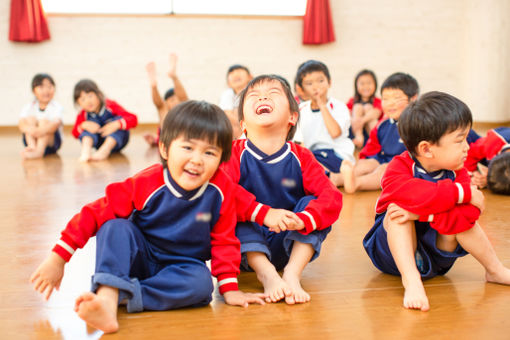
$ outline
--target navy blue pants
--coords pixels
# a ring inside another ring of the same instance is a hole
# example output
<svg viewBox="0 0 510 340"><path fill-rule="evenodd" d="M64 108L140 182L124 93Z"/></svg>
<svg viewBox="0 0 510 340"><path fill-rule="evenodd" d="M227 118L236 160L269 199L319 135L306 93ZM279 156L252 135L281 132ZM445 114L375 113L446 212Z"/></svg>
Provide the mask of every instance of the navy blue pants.
<svg viewBox="0 0 510 340"><path fill-rule="evenodd" d="M260 252L265 254L277 270L282 270L288 262L294 241L310 244L314 247L315 252L311 260L312 261L319 256L322 244L332 227L330 227L304 235L294 230L277 233L268 230L268 228L253 222L242 222L237 224L236 229L236 235L239 239L241 243L241 251L242 255L241 270L246 271L252 271L247 262L246 252ZM294 212L298 212L303 211L310 201L316 197L312 196L305 196L295 205Z"/></svg>
<svg viewBox="0 0 510 340"><path fill-rule="evenodd" d="M127 312L138 312L144 310L167 310L185 307L195 307L207 305L212 301L213 284L210 271L204 262L194 258L164 254L158 255L147 241L138 227L128 220L124 219L115 219L107 222L100 228L97 234L96 266L95 273L92 278L92 291L96 292L101 284L119 289L119 302L127 299Z"/></svg>
<svg viewBox="0 0 510 340"><path fill-rule="evenodd" d="M459 244L453 252L448 252L437 248L436 244L438 233L435 229L431 228L429 223L415 221L415 226L417 242L417 249L415 255L416 264L423 280L446 274L450 269L458 257L465 256L467 253ZM394 260L388 244L387 233L383 225L385 213L376 216L375 224L365 237L363 241L363 246L376 267L383 272L394 275L401 275Z"/></svg>
<svg viewBox="0 0 510 340"><path fill-rule="evenodd" d="M59 130L57 130L54 134L54 141L53 145L45 147L44 156L52 154L55 154L60 148L62 144L62 139ZM27 146L26 137L24 133L22 135L22 141L24 146Z"/></svg>
<svg viewBox="0 0 510 340"><path fill-rule="evenodd" d="M112 138L116 141L116 145L112 151L113 152L117 152L124 148L127 144L129 140L129 135L130 135L128 130L120 130L120 129L107 136ZM97 133L91 133L87 131L83 131L79 136L80 142L83 137L87 136L93 138L93 147L97 149L103 144L106 138L101 136L101 134ZM91 120L99 124L99 121ZM121 117L117 118L121 120Z"/></svg>

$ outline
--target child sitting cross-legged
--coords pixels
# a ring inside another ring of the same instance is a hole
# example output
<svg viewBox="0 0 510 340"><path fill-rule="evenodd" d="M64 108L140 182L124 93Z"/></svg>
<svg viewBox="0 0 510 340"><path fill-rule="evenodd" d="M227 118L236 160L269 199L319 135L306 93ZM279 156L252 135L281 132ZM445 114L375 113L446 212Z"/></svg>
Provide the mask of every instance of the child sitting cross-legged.
<svg viewBox="0 0 510 340"><path fill-rule="evenodd" d="M323 167L319 164L309 150L290 141L294 134L299 116L299 109L287 81L278 75L262 75L253 79L240 94L239 109L239 119L247 139L235 140L233 144L231 160L221 165L241 187L237 195L238 223L235 232L241 243L242 270L253 270L263 285L267 302L276 302L284 299L287 304L305 303L310 300L310 296L301 285L301 274L308 263L319 256L322 243L331 229L331 225L338 219L342 205L342 195L325 175ZM283 270L282 277L277 271ZM256 201L249 194L255 195Z"/></svg>
<svg viewBox="0 0 510 340"><path fill-rule="evenodd" d="M484 196L474 185L470 185L470 178L464 166L469 147L467 139L472 123L471 112L465 104L453 96L439 92L431 92L424 95L404 111L399 120L399 133L408 150L391 160L382 179L382 193L377 202L375 224L363 240L364 247L375 266L385 273L401 276L405 291L403 304L405 308L427 311L430 307L422 280L446 274L458 258L470 253L486 270L485 278L488 282L510 284L510 270L501 263L485 233L477 221L484 206Z"/></svg>
<svg viewBox="0 0 510 340"><path fill-rule="evenodd" d="M52 252L31 276L34 288L48 299L54 288L58 288L63 277L65 265L77 248L83 247L92 236L97 235L96 267L92 282L92 292L85 292L76 299L75 310L86 323L107 333L118 331L117 310L119 302L127 300L127 311L162 310L209 305L212 299L213 285L211 273L218 279L219 290L227 304L245 306L251 303L264 303L262 293L244 293L238 290L237 277L241 260L239 240L235 236L236 211L234 198L237 185L218 167L221 161L228 160L231 152L232 130L229 120L220 107L204 102L189 101L178 105L164 118L159 145L162 164L156 164L121 182L110 184L106 189L106 196L86 205L67 225ZM211 271L205 264L211 258Z"/></svg>

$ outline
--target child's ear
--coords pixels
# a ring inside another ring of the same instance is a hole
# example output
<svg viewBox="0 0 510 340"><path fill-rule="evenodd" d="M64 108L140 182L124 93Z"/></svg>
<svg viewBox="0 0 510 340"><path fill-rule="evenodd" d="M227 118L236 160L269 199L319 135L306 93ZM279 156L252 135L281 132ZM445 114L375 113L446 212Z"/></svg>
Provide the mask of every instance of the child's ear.
<svg viewBox="0 0 510 340"><path fill-rule="evenodd" d="M247 136L246 127L244 121L245 120L240 120L240 124L241 130L245 135L246 136Z"/></svg>
<svg viewBox="0 0 510 340"><path fill-rule="evenodd" d="M299 113L297 112L291 112L290 118L289 119L289 123L291 126L295 126L297 123L299 117Z"/></svg>
<svg viewBox="0 0 510 340"><path fill-rule="evenodd" d="M158 145L160 154L163 159L168 160L167 149L165 145L161 142L159 142Z"/></svg>
<svg viewBox="0 0 510 340"><path fill-rule="evenodd" d="M417 155L423 157L428 158L432 158L433 156L433 154L431 148L432 144L430 142L426 141L421 141L416 148Z"/></svg>
<svg viewBox="0 0 510 340"><path fill-rule="evenodd" d="M417 100L418 96L418 94L416 94L410 98L409 102L413 102Z"/></svg>

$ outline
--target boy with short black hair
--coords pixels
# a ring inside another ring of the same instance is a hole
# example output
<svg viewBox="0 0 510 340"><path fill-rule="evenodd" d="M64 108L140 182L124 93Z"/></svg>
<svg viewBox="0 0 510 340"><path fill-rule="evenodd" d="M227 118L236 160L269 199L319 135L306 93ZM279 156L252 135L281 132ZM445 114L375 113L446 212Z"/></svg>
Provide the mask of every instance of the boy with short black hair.
<svg viewBox="0 0 510 340"><path fill-rule="evenodd" d="M354 144L349 137L350 115L347 106L342 102L328 95L331 84L331 78L327 66L322 62L314 60L308 60L299 66L296 78L297 84L310 99L300 104L300 121L298 125L298 131L295 140L303 143L304 146L311 150L315 157L327 171L331 179L340 173L340 169L343 159L354 163Z"/></svg>
<svg viewBox="0 0 510 340"><path fill-rule="evenodd" d="M401 276L405 291L403 305L407 308L428 311L429 303L422 280L446 274L457 258L470 253L486 269L486 281L503 284L510 284L510 270L501 263L485 233L477 221L484 206L484 195L474 186L470 186L470 179L464 164L469 146L466 139L472 124L471 112L465 104L453 96L439 92L431 92L422 96L417 102L410 104L399 119L399 129L400 135L408 150L394 158L388 165L382 181L382 192L377 202L375 224L363 240L363 244L374 265L382 272Z"/></svg>
<svg viewBox="0 0 510 340"><path fill-rule="evenodd" d="M205 102L190 101L178 105L164 119L159 147L162 163L154 165L121 182L108 185L105 196L87 205L71 219L51 253L31 276L34 288L48 299L54 289L59 287L64 273L64 267L77 248L82 248L97 232L96 267L92 282L92 291L81 294L76 300L75 311L88 324L107 333L118 331L117 308L120 301L127 300L127 311L164 310L208 305L212 299L213 285L211 274L217 277L219 290L227 304L245 306L251 303L263 303L264 295L244 293L238 290L237 278L240 262L239 240L235 236L236 211L234 198L237 187L222 170L218 169L220 162L228 160L231 152L231 127L228 119L219 107ZM211 271L204 263L211 258Z"/></svg>
<svg viewBox="0 0 510 340"><path fill-rule="evenodd" d="M247 139L233 141L232 158L222 166L235 182L239 183L243 190L237 195L238 223L235 232L241 243L242 269L255 271L264 288L267 302L276 302L284 299L287 304L305 303L310 300L310 296L301 285L301 274L307 264L318 256L323 242L340 213L342 202L342 195L327 178L322 167L316 160L310 151L290 141L294 135L299 115L299 109L287 81L282 77L275 75L262 75L253 79L240 94L239 118ZM256 196L256 202L250 198L250 193ZM278 271L284 269L281 278Z"/></svg>
<svg viewBox="0 0 510 340"><path fill-rule="evenodd" d="M405 147L400 138L398 131L398 121L400 116L404 110L409 104L417 99L419 88L417 81L409 74L399 72L391 75L385 80L381 87L381 95L383 112L386 118L382 121L370 132L370 136L366 144L360 152L360 158L354 166L351 162L343 162L341 170L342 177L333 178L337 183L337 187L343 185L346 193L353 193L359 190L379 190L381 179L388 163L395 156L400 154L405 151Z"/></svg>

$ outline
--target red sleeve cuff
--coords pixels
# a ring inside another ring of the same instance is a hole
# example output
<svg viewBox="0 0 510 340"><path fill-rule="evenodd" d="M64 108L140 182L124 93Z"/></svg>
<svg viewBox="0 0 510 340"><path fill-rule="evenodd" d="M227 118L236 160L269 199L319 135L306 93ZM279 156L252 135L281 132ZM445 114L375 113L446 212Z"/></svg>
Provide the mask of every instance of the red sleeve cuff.
<svg viewBox="0 0 510 340"><path fill-rule="evenodd" d="M432 214L428 215L424 215L420 216L419 217L418 221L423 222L433 222L434 218L434 215Z"/></svg>
<svg viewBox="0 0 510 340"><path fill-rule="evenodd" d="M252 222L255 222L262 226L263 224L264 226L264 220L270 208L268 205L263 205L265 204L258 203L258 204L253 213L251 218Z"/></svg>
<svg viewBox="0 0 510 340"><path fill-rule="evenodd" d="M230 274L224 274L217 276L219 292L223 295L226 292L230 291L239 290L238 288L238 284L236 275L234 273Z"/></svg>
<svg viewBox="0 0 510 340"><path fill-rule="evenodd" d="M469 203L471 200L471 188L469 183L463 183L455 182L456 185L458 190L457 199L457 204Z"/></svg>
<svg viewBox="0 0 510 340"><path fill-rule="evenodd" d="M299 212L295 214L304 222L305 228L304 228L298 231L302 234L308 234L318 229L315 221L313 217L310 213L305 210L306 211Z"/></svg>

